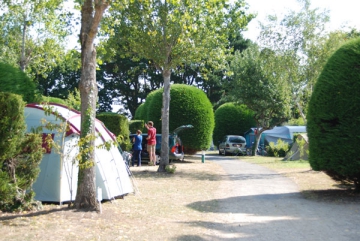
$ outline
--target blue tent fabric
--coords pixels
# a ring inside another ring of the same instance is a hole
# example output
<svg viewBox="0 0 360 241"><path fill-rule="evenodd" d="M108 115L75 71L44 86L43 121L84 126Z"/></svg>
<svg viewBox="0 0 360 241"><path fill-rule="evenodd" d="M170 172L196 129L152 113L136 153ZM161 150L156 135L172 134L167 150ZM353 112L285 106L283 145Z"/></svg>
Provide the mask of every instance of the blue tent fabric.
<svg viewBox="0 0 360 241"><path fill-rule="evenodd" d="M246 146L247 148L251 147L254 142L255 144L255 132L256 128L251 128L246 132L244 134L244 138L245 136L247 146Z"/></svg>
<svg viewBox="0 0 360 241"><path fill-rule="evenodd" d="M306 126L280 126L276 127L272 128L274 129L264 131L261 135L259 145L263 145L265 146L272 142L276 143L279 139L286 142L290 144L292 144L294 134L297 133L306 133Z"/></svg>

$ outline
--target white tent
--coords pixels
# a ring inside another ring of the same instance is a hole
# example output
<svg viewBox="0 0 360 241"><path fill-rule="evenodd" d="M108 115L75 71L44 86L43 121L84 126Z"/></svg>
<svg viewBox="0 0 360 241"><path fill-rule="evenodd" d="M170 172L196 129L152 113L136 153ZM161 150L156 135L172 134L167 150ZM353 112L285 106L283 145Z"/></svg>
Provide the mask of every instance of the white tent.
<svg viewBox="0 0 360 241"><path fill-rule="evenodd" d="M74 200L76 195L77 186L78 168L75 158L79 151L77 143L80 137L80 112L72 110L65 106L57 104L51 104L47 107L37 104L28 104L25 108L25 116L28 132L42 125L43 139L50 133L54 141L60 148L53 148L44 155L40 165L40 173L37 179L33 185L33 189L36 194L35 199L40 201L57 202L61 203ZM117 147L112 146L110 150L99 148L95 148L96 174L96 186L102 190L102 198L106 200L114 199L116 197L125 195L134 191L127 167ZM101 121L97 120L95 125L97 136L94 144L98 146L106 142L115 140L114 135L105 127ZM69 128L62 131L58 129L45 128L46 123L50 123L60 125L67 121ZM49 106L51 109L51 113L47 115L46 111ZM47 142L43 142L44 148Z"/></svg>
<svg viewBox="0 0 360 241"><path fill-rule="evenodd" d="M289 161L298 160L308 160L308 139L307 134L298 134L297 137L298 142L293 143L293 144L290 150L285 157L284 160L291 160ZM298 144L302 141L304 143L300 144Z"/></svg>

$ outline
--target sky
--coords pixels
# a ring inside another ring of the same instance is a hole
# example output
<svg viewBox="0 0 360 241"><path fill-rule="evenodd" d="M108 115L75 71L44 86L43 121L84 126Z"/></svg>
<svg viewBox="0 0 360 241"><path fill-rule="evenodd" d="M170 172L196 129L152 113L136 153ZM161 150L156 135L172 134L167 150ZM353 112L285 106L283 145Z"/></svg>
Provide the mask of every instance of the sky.
<svg viewBox="0 0 360 241"><path fill-rule="evenodd" d="M360 0L311 0L311 9L315 8L319 8L321 10L325 9L330 11L330 23L329 27L331 30L340 29L344 24L347 26L354 27L360 31L360 16L359 12L360 6ZM258 22L266 23L266 16L270 14L275 14L279 17L285 14L291 10L300 11L300 6L297 0L249 0L245 1L249 4L249 11L257 13L259 15L254 19L252 20L248 26L248 31L244 32L244 36L256 42L256 39L259 34L259 26Z"/></svg>

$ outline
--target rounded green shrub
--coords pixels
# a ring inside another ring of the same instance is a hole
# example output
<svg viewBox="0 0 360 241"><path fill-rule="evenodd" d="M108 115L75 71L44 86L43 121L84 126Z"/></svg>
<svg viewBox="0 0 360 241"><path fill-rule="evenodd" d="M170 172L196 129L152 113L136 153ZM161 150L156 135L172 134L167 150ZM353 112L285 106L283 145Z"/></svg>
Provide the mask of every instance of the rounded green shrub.
<svg viewBox="0 0 360 241"><path fill-rule="evenodd" d="M21 95L24 101L28 103L37 102L40 96L37 90L35 83L23 72L19 69L8 64L4 63L0 63L0 90L3 92L7 92L16 94Z"/></svg>
<svg viewBox="0 0 360 241"><path fill-rule="evenodd" d="M220 142L225 135L239 135L244 136L244 133L256 125L254 117L254 113L244 105L240 105L235 103L225 103L218 108L215 112L215 126L213 134L213 139L215 146Z"/></svg>
<svg viewBox="0 0 360 241"><path fill-rule="evenodd" d="M314 170L323 171L336 180L353 182L359 191L360 171L360 152L357 150L360 145L360 94L360 39L356 39L345 44L336 51L329 59L317 81L312 95L309 104L307 119L308 119L307 129L309 140L309 159L311 166Z"/></svg>
<svg viewBox="0 0 360 241"><path fill-rule="evenodd" d="M196 87L182 84L171 84L170 97L169 132L182 125L186 125L190 124L194 126L194 128L180 132L179 135L183 143L186 153L192 153L209 147L211 143L213 129L214 127L214 115L211 103L204 92ZM161 133L161 120L162 98L163 88L150 93L146 99L144 107L148 115L148 119L144 121L154 121L154 125L157 129L157 133Z"/></svg>

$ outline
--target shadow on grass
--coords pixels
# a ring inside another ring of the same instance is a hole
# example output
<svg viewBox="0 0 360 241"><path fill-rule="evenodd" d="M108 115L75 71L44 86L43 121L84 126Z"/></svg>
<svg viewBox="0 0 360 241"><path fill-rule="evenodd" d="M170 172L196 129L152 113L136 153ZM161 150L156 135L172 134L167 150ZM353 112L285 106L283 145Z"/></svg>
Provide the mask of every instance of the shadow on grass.
<svg viewBox="0 0 360 241"><path fill-rule="evenodd" d="M18 218L22 218L35 217L45 215L47 215L51 213L66 211L72 210L77 211L74 209L72 209L66 206L67 207L63 207L54 209L40 211L36 211L28 213L25 214L25 213L16 214L8 213L9 215L4 216L0 217L0 220L3 225L6 225L7 223L6 221L12 220Z"/></svg>

